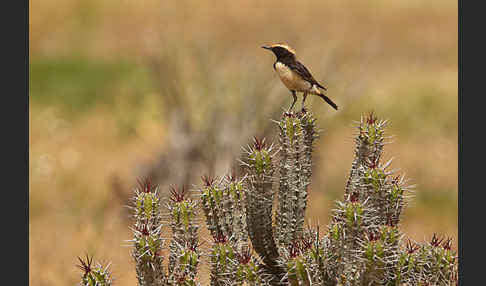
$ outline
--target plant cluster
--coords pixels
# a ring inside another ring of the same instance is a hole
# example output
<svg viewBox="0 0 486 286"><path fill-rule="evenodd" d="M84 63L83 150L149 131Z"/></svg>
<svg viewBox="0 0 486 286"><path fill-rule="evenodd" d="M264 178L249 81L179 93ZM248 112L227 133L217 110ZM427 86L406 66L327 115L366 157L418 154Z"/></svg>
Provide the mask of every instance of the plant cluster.
<svg viewBox="0 0 486 286"><path fill-rule="evenodd" d="M457 258L450 239L439 238L434 234L430 242L418 243L405 239L399 228L400 217L411 190L406 179L388 168L392 161L382 162L383 148L386 143L385 128L388 122L377 119L373 113L361 118L357 125L355 156L344 192L343 201L337 201L330 222L322 234L319 225L311 226L305 220L309 185L311 180L313 144L318 137L316 120L310 112L303 110L297 113L284 113L277 123L279 130L277 144L269 144L263 139L254 138L252 145L245 148L245 155L241 162L247 174L240 178L230 175L219 177L203 176L197 200L190 199L185 188L170 188L170 200L163 209L159 188L148 180L140 183L133 197L132 211L134 219L133 238L130 242L139 285L198 285L196 274L204 258L210 268L210 285L426 285L457 285ZM91 258L81 262L83 285L111 285L110 273L100 265L93 269ZM197 214L202 209L212 241L206 252L200 249ZM170 227L172 235L169 246L168 261L164 267L164 239L161 230L165 226ZM168 223L162 220L163 213L168 213Z"/></svg>

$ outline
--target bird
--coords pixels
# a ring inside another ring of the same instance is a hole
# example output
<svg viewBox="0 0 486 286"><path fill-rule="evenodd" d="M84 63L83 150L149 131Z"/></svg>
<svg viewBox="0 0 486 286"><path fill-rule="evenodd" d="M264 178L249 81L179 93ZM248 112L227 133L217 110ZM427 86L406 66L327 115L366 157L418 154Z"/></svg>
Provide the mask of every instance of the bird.
<svg viewBox="0 0 486 286"><path fill-rule="evenodd" d="M275 54L276 60L273 67L279 76L284 85L289 89L293 97L293 102L288 111L292 110L297 100L296 92L302 92L303 94L302 108L304 111L304 104L308 94L317 95L323 99L336 110L338 110L338 106L320 90L327 91L326 87L317 82L306 67L302 63L297 60L295 50L291 48L288 44L282 43L278 43L268 46L262 46L262 48L270 50Z"/></svg>

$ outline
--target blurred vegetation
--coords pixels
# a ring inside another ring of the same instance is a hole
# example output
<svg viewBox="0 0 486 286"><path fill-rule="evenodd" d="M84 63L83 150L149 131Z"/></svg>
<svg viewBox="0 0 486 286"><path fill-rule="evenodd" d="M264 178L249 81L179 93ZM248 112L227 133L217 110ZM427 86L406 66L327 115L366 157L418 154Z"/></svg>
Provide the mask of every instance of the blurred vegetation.
<svg viewBox="0 0 486 286"><path fill-rule="evenodd" d="M113 105L115 101L116 89L121 85L125 85L129 82L133 84L139 81L136 92L138 96L132 96L140 102L140 98L150 89L151 82L147 80L147 76L145 72L134 64L122 61L110 62L105 62L96 60L77 58L55 58L53 59L33 59L30 70L32 98L36 103L48 105L61 105L61 110L66 111L65 115L89 112L90 108L98 104L102 104Z"/></svg>
<svg viewBox="0 0 486 286"><path fill-rule="evenodd" d="M272 69L274 57L259 46L284 40L296 49L298 57L328 89L328 94L341 108L337 113L317 98L308 98L307 104L318 118L319 125L324 131L316 149L316 165L310 191L308 216L326 225L335 199L341 198L353 156L352 123L361 113L373 110L382 118L389 118L393 144L385 146L385 154L396 154L394 162L417 186L414 201L404 212L402 230L420 242L434 233L452 235L457 246L457 1L309 1L302 3L291 1L232 1L209 4L193 0L177 1L47 0L30 2L30 64L29 162L30 210L29 264L31 285L63 285L77 281L76 257L86 250L100 258L112 258L114 275L120 285L134 285L136 281L132 263L118 246L131 236L126 226L125 194L134 186L138 177L164 165L170 173L163 183L179 184L181 179L197 185L197 178L206 171L220 175L235 167L227 164L240 156L240 146L247 144L253 135L266 135L270 140L274 138L266 129L281 111L293 100ZM196 164L180 154L189 150L205 151ZM178 178L190 167L195 178Z"/></svg>

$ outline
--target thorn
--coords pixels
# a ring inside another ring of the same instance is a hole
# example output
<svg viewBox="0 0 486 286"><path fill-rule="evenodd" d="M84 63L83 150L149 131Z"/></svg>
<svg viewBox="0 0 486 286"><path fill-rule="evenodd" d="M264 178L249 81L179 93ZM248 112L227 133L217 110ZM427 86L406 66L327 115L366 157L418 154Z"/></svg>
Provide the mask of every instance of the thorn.
<svg viewBox="0 0 486 286"><path fill-rule="evenodd" d="M186 191L185 186L182 186L182 189L178 189L177 187L172 186L169 188L171 195L170 199L174 202L180 202L184 200L184 198Z"/></svg>
<svg viewBox="0 0 486 286"><path fill-rule="evenodd" d="M258 140L258 139L255 135L254 140L254 148L258 151L262 151L266 144L265 142L265 138L261 139L263 140Z"/></svg>

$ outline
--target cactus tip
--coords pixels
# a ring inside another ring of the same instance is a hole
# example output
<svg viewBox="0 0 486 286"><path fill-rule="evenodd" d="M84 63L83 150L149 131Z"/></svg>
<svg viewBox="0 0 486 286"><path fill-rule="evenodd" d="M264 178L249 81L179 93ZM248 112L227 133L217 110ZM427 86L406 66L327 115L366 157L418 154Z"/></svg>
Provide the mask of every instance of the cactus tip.
<svg viewBox="0 0 486 286"><path fill-rule="evenodd" d="M444 238L440 239L438 238L435 233L434 233L432 238L430 242L430 245L434 246L432 247L437 247L442 243L443 239Z"/></svg>
<svg viewBox="0 0 486 286"><path fill-rule="evenodd" d="M414 243L409 239L406 246L408 254L411 254L418 250L420 248L419 245L418 245Z"/></svg>
<svg viewBox="0 0 486 286"><path fill-rule="evenodd" d="M170 199L174 202L180 202L184 200L184 197L186 193L186 189L185 186L181 186L183 187L180 189L174 186L169 187L171 195Z"/></svg>
<svg viewBox="0 0 486 286"><path fill-rule="evenodd" d="M87 253L86 256L86 261L85 261L79 257L78 258L79 262L80 260L80 265L75 265L84 272L84 275L92 271L91 266L93 258L93 257L90 258Z"/></svg>
<svg viewBox="0 0 486 286"><path fill-rule="evenodd" d="M205 187L209 187L213 186L214 182L215 182L215 178L209 175L203 175L201 178L203 182Z"/></svg>
<svg viewBox="0 0 486 286"><path fill-rule="evenodd" d="M265 148L266 144L265 142L265 138L263 138L260 140L255 136L254 135L254 140L253 145L254 143L254 148L258 151L264 150L262 149Z"/></svg>
<svg viewBox="0 0 486 286"><path fill-rule="evenodd" d="M151 177L146 177L146 178L142 180L138 179L139 188L143 191L143 192L148 193L152 191L154 187L152 181Z"/></svg>
<svg viewBox="0 0 486 286"><path fill-rule="evenodd" d="M375 116L373 109L368 115L366 118L366 123L369 124L374 124L377 120L376 114Z"/></svg>

